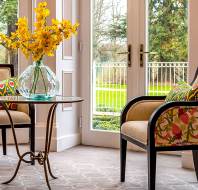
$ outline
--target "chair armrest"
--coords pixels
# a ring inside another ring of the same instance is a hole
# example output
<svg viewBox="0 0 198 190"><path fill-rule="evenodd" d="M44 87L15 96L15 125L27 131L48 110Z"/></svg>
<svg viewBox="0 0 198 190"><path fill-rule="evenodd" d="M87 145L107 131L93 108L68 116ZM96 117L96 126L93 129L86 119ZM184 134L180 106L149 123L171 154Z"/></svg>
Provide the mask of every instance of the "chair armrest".
<svg viewBox="0 0 198 190"><path fill-rule="evenodd" d="M29 115L30 117L31 119L32 117L35 118L35 106L32 104L17 104L17 111L23 112Z"/></svg>
<svg viewBox="0 0 198 190"><path fill-rule="evenodd" d="M173 102L167 103L159 107L152 115L149 120L148 135L149 142L147 143L151 146L163 147L178 146L194 145L197 144L198 146L198 102L194 101L190 102L186 102L184 101L182 102Z"/></svg>
<svg viewBox="0 0 198 190"><path fill-rule="evenodd" d="M165 97L166 96L139 96L141 97L137 97L128 102L126 106L124 108L121 114L121 126L124 122L128 121L139 120L148 120L155 109L159 107L160 105L164 103Z"/></svg>

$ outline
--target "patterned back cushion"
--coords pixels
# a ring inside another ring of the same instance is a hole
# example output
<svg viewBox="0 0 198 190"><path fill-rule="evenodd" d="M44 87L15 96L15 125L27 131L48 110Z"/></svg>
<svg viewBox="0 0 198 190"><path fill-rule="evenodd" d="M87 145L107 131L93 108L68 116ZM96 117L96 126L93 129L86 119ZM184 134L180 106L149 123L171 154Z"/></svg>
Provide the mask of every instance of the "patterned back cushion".
<svg viewBox="0 0 198 190"><path fill-rule="evenodd" d="M188 92L186 97L186 101L198 101L198 85L197 88L193 88Z"/></svg>
<svg viewBox="0 0 198 190"><path fill-rule="evenodd" d="M185 101L186 99L186 97L189 92L192 88L190 85L184 82L179 82L181 83L177 83L179 84L173 88L166 97L165 102L176 101Z"/></svg>
<svg viewBox="0 0 198 190"><path fill-rule="evenodd" d="M16 89L18 84L17 80L18 82L17 78L9 78L9 79L1 81L0 82L0 96L12 96L16 95ZM8 109L15 110L17 109L17 105L14 103L8 103L6 104L8 108ZM0 106L0 110L3 109L1 105Z"/></svg>

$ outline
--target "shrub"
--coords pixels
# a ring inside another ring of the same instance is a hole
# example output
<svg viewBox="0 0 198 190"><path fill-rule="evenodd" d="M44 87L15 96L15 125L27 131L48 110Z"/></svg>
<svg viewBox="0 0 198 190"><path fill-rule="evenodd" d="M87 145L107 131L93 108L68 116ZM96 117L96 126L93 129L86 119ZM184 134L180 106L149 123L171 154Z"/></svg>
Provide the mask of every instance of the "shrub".
<svg viewBox="0 0 198 190"><path fill-rule="evenodd" d="M120 129L120 118L119 116L99 115L94 115L93 120L93 129L107 130L112 131L119 131Z"/></svg>

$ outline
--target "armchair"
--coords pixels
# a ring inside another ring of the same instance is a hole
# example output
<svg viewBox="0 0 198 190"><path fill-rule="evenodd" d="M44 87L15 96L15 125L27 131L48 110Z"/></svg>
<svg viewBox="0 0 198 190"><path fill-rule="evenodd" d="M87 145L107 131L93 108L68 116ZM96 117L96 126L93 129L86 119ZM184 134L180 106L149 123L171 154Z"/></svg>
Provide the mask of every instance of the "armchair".
<svg viewBox="0 0 198 190"><path fill-rule="evenodd" d="M11 115L13 119L15 126L15 128L29 128L30 147L30 151L35 152L35 110L34 105L19 104L17 105L17 109L16 111L10 110ZM10 128L9 119L5 111L4 110L0 110L0 128L2 132L2 139L3 151L3 155L6 155L7 151L6 150L6 129ZM14 76L14 69L13 65L7 64L0 64L0 81Z"/></svg>
<svg viewBox="0 0 198 190"><path fill-rule="evenodd" d="M169 151L192 150L194 163L197 179L198 181L198 102L194 101L190 102L184 101L180 102L176 102L164 103L165 96L143 96L132 99L126 106L123 110L121 117L120 142L120 152L121 160L120 177L121 182L125 181L126 156L127 142L128 141L142 148L147 151L148 163L148 190L155 190L156 166L156 160L157 152L165 151ZM196 74L198 76L198 68ZM193 81L197 78L195 77Z"/></svg>

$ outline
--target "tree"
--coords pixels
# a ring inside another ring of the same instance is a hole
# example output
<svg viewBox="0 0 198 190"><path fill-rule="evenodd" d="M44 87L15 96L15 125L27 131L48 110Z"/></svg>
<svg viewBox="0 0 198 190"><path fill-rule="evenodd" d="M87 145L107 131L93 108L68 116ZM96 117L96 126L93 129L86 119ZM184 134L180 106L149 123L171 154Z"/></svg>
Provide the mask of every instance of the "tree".
<svg viewBox="0 0 198 190"><path fill-rule="evenodd" d="M0 28L1 32L7 33L8 36L9 34L10 36L11 32L15 31L17 26L14 24L17 22L18 6L18 0L0 0L0 16L1 20L0 23ZM5 56L7 57L5 59L8 64L9 62L14 65L15 69L15 74L17 73L18 63L18 56L16 52L10 52L9 56L8 53L8 51Z"/></svg>
<svg viewBox="0 0 198 190"><path fill-rule="evenodd" d="M13 25L16 29L15 24L17 20L18 6L18 0L0 0L0 10L1 22L10 26Z"/></svg>
<svg viewBox="0 0 198 190"><path fill-rule="evenodd" d="M149 3L149 36L149 51L158 52L154 55L149 55L149 61L163 62L182 61L187 61L188 57L188 37L187 8L187 0L150 0ZM110 54L117 51L123 47L117 47L122 43L126 43L126 32L127 28L126 15L122 13L119 5L120 1L116 0L94 0L93 31L94 31L93 40L93 44L94 58L98 59L107 60L112 58ZM118 55L112 60L120 60Z"/></svg>
<svg viewBox="0 0 198 190"><path fill-rule="evenodd" d="M188 59L188 35L187 10L188 12L187 5L187 0L150 0L149 5L149 40L148 38L149 44L149 51L158 53L153 55L151 53L149 56L149 62L186 62ZM175 70L167 67L165 75L163 68L152 68L152 72L153 72L152 76L157 79L157 73L159 74L158 78L163 81L165 80L165 76L167 74L169 76L175 72L176 72L178 77L182 73L180 67ZM167 81L171 80L171 78L166 79Z"/></svg>
<svg viewBox="0 0 198 190"><path fill-rule="evenodd" d="M93 3L93 56L94 60L99 62L112 61L119 61L123 60L124 55L118 55L117 52L122 51L126 48L126 15L121 9L121 4L120 0L94 0Z"/></svg>
<svg viewBox="0 0 198 190"><path fill-rule="evenodd" d="M149 61L170 62L180 61L184 61L184 62L188 60L188 55L187 48L188 44L187 39L188 32L187 17L187 0L150 0L149 7L149 51L157 52L157 55L149 55Z"/></svg>
<svg viewBox="0 0 198 190"><path fill-rule="evenodd" d="M126 37L127 31L127 21L126 17L127 19L126 15L122 15L120 16L116 16L116 21L112 23L109 27L109 29L108 34L111 39L117 39L124 40L125 42L127 35Z"/></svg>

